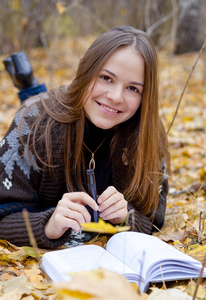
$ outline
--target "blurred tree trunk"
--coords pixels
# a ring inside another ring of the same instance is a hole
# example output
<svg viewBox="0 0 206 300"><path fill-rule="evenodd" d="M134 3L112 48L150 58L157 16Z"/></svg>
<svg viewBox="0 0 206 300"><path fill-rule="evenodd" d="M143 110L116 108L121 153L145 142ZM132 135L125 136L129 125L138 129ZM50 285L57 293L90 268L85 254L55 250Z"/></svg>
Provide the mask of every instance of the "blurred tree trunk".
<svg viewBox="0 0 206 300"><path fill-rule="evenodd" d="M175 54L179 54L188 52L192 52L196 51L200 49L202 45L203 35L201 31L201 0L181 0L180 3L182 7L181 14L180 12L178 23L176 35L175 48L174 52Z"/></svg>

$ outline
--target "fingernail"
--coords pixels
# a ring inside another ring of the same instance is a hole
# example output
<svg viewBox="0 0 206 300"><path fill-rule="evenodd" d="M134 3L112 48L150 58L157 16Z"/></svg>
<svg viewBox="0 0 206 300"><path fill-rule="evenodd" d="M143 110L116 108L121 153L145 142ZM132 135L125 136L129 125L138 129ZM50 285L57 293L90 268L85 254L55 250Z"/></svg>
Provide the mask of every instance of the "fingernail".
<svg viewBox="0 0 206 300"><path fill-rule="evenodd" d="M99 197L97 201L100 205L102 203L102 199L100 198Z"/></svg>

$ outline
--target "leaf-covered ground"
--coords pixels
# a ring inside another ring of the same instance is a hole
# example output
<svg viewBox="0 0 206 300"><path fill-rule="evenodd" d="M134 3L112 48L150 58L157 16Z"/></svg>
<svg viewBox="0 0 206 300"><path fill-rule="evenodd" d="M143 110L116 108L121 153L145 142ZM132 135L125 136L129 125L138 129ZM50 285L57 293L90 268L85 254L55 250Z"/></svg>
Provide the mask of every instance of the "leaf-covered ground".
<svg viewBox="0 0 206 300"><path fill-rule="evenodd" d="M202 56L192 74L185 92L176 118L168 136L170 144L171 156L172 174L169 179L170 185L165 223L164 227L156 235L165 241L194 257L202 262L205 255L206 246L205 242L206 230L204 225L206 202L206 145L205 141L206 117L206 83L203 79L204 65ZM18 248L1 241L0 246L0 299L56 299L56 293L48 280L43 277L39 269L39 265L32 256L28 249ZM79 39L71 41L61 41L53 45L49 53L42 49L35 49L26 55L28 55L36 77L40 83L44 83L50 88L69 83L73 78L79 59L93 39L91 36L86 39ZM197 57L197 53L174 56L167 49L158 53L160 69L160 111L167 130L171 122L186 81ZM14 88L9 76L4 70L2 62L5 57L0 57L0 138L3 136L20 104L17 94L18 90ZM166 284L167 291L158 288L151 294L158 293L156 299L171 299L179 299L175 295L174 286L185 293L182 299L192 299L195 287L195 281L182 282ZM197 299L206 299L206 284L204 280L198 288ZM75 298L67 295L66 299L84 299L79 296ZM99 240L100 245L104 245L105 241ZM147 299L146 295L140 298ZM100 299L110 299L106 297Z"/></svg>

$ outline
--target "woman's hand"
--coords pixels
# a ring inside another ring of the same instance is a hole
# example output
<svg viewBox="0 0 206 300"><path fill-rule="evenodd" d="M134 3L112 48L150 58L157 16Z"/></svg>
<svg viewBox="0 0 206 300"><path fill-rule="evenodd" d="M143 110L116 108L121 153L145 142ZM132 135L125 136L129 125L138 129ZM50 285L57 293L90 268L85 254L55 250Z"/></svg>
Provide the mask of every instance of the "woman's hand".
<svg viewBox="0 0 206 300"><path fill-rule="evenodd" d="M93 210L97 211L98 207L97 203L85 192L75 192L71 193L65 193L62 198L58 203L52 215L45 226L45 233L48 239L56 239L60 237L65 233L68 228L72 228L77 233L81 228L80 223L88 223L91 221L91 217L88 211L85 206L86 205L90 206Z"/></svg>
<svg viewBox="0 0 206 300"><path fill-rule="evenodd" d="M110 186L100 195L97 201L99 205L99 209L100 213L99 216L104 220L108 220L113 224L117 225L124 221L128 213L127 206L127 202L124 198L124 195L117 191L115 187L111 186Z"/></svg>

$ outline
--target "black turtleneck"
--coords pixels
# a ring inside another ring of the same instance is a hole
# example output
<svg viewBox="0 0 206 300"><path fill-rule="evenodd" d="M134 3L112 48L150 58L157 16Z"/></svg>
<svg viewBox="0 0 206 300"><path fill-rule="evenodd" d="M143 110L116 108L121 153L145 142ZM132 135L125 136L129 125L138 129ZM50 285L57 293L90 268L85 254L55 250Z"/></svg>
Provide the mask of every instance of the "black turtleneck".
<svg viewBox="0 0 206 300"><path fill-rule="evenodd" d="M110 144L112 136L112 129L106 130L97 127L91 122L86 118L84 137L84 142L89 149L94 152L95 168L95 174L97 190L97 194L100 195L108 186L112 185L111 167L110 154ZM89 163L91 159L92 155L90 151L84 146L83 146L86 168L89 168ZM99 146L102 142L102 144L99 148ZM98 149L95 153L95 151L98 147Z"/></svg>

